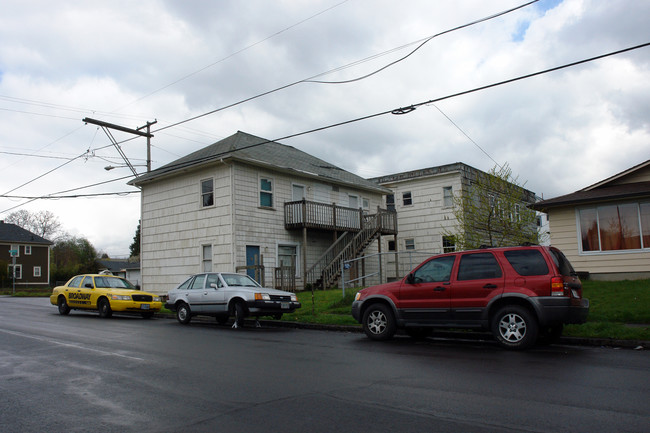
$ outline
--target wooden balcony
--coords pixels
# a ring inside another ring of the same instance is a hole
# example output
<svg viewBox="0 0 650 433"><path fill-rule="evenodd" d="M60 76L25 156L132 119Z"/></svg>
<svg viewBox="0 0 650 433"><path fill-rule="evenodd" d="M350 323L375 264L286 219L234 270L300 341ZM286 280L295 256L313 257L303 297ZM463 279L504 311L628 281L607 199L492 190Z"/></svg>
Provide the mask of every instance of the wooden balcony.
<svg viewBox="0 0 650 433"><path fill-rule="evenodd" d="M284 212L285 229L292 230L305 228L332 231L341 231L358 232L370 224L378 224L382 235L397 234L397 217L395 212L377 208L377 214L369 214L361 209L357 209L330 204L302 200L284 203Z"/></svg>

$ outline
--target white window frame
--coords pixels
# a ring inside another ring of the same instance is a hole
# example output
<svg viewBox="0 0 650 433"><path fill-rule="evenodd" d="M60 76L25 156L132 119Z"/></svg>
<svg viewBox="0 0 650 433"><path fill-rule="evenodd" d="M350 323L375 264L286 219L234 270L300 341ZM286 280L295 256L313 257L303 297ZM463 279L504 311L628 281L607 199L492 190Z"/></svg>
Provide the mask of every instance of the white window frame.
<svg viewBox="0 0 650 433"><path fill-rule="evenodd" d="M24 251L25 255L31 255L32 253L32 246L30 245L25 245L24 247Z"/></svg>
<svg viewBox="0 0 650 433"><path fill-rule="evenodd" d="M359 209L359 196L355 194L347 194L348 198L348 207L356 209ZM354 206L350 203L352 199L355 200L356 200L356 206Z"/></svg>
<svg viewBox="0 0 650 433"><path fill-rule="evenodd" d="M405 206L412 206L413 204L413 195L412 191L406 191L402 192L402 205ZM408 201L411 202L407 204L406 201L407 200L406 195L408 195Z"/></svg>
<svg viewBox="0 0 650 433"><path fill-rule="evenodd" d="M209 178L205 178L200 180L199 184L200 204L201 209L211 208L215 206L216 202L215 197L215 187L214 176ZM204 205L204 195L209 194L203 192L203 186L204 182L208 182L209 180L212 184L212 190L210 194L212 195L212 204L208 205Z"/></svg>
<svg viewBox="0 0 650 433"><path fill-rule="evenodd" d="M269 209L273 209L275 205L274 192L274 178L268 176L264 176L260 175L258 178L258 204L260 208ZM271 206L263 205L261 200L262 194L269 194L271 198ZM262 181L264 180L270 183L271 189L269 190L262 190Z"/></svg>
<svg viewBox="0 0 650 433"><path fill-rule="evenodd" d="M20 246L18 245L11 245L10 249L16 251L16 255L12 257L20 257Z"/></svg>
<svg viewBox="0 0 650 433"><path fill-rule="evenodd" d="M300 200L306 199L306 191L307 189L305 185L303 184L296 183L292 183L292 187L291 191L292 197L292 201L302 201ZM296 198L295 192L294 188L301 188L302 190L302 197L298 198Z"/></svg>
<svg viewBox="0 0 650 433"><path fill-rule="evenodd" d="M446 208L453 207L453 187L451 186L444 186L442 187L443 191L443 207ZM448 192L449 194L446 193Z"/></svg>
<svg viewBox="0 0 650 433"><path fill-rule="evenodd" d="M281 265L280 260L280 247L288 247L295 248L295 276L298 277L300 276L301 262L300 257L301 259L301 252L299 243L287 242L278 242L276 245L276 261L278 268Z"/></svg>
<svg viewBox="0 0 650 433"><path fill-rule="evenodd" d="M213 272L213 248L212 244L201 244L201 264L202 272ZM206 258L206 251L209 251L209 257Z"/></svg>
<svg viewBox="0 0 650 433"><path fill-rule="evenodd" d="M405 250L409 250L410 251L415 250L415 240L414 238L404 239L405 245Z"/></svg>
<svg viewBox="0 0 650 433"><path fill-rule="evenodd" d="M34 266L33 269L33 275L35 278L39 278L42 276L41 267L42 266Z"/></svg>
<svg viewBox="0 0 650 433"><path fill-rule="evenodd" d="M14 279L19 280L23 279L22 266L22 264L18 264L14 265L13 264L9 264L9 276L12 280L16 272L17 269L18 271L18 276ZM13 271L14 273L11 272Z"/></svg>

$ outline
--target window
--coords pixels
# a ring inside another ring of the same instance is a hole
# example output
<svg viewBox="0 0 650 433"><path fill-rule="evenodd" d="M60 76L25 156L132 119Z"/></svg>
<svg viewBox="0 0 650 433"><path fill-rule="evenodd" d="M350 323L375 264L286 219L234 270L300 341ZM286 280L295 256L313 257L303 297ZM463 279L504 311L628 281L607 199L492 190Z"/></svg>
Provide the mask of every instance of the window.
<svg viewBox="0 0 650 433"><path fill-rule="evenodd" d="M411 192L404 192L403 195L403 205L406 206L412 205L412 196Z"/></svg>
<svg viewBox="0 0 650 433"><path fill-rule="evenodd" d="M37 278L40 278L41 276L41 267L39 266L34 266L33 271L33 276Z"/></svg>
<svg viewBox="0 0 650 433"><path fill-rule="evenodd" d="M362 198L362 207L364 211L368 211L370 206L369 203L369 199L367 198Z"/></svg>
<svg viewBox="0 0 650 433"><path fill-rule="evenodd" d="M192 289L197 289L199 290L204 288L205 278L206 280L206 276L207 275L203 274L201 275L197 275L189 288Z"/></svg>
<svg viewBox="0 0 650 433"><path fill-rule="evenodd" d="M15 253L11 256L14 257L20 257L20 249L19 245L11 245L11 251L15 251Z"/></svg>
<svg viewBox="0 0 650 433"><path fill-rule="evenodd" d="M203 245L202 248L202 258L203 272L211 272L212 270L212 246L210 245Z"/></svg>
<svg viewBox="0 0 650 433"><path fill-rule="evenodd" d="M388 194L386 197L386 204L387 210L391 211L395 211L395 203L394 194Z"/></svg>
<svg viewBox="0 0 650 433"><path fill-rule="evenodd" d="M24 246L24 251L25 255L31 255L32 253L32 249L31 245L28 245Z"/></svg>
<svg viewBox="0 0 650 433"><path fill-rule="evenodd" d="M405 249L408 250L415 250L415 243L414 239L406 239L405 242Z"/></svg>
<svg viewBox="0 0 650 433"><path fill-rule="evenodd" d="M359 203L358 196L354 195L348 195L348 199L349 207L351 208L358 209L359 207Z"/></svg>
<svg viewBox="0 0 650 433"><path fill-rule="evenodd" d="M272 179L266 178L260 178L260 207L273 207L273 183Z"/></svg>
<svg viewBox="0 0 650 433"><path fill-rule="evenodd" d="M76 287L74 288L80 287L82 281L84 277L82 276L76 276L68 285L68 287Z"/></svg>
<svg viewBox="0 0 650 433"><path fill-rule="evenodd" d="M593 208L580 209L578 219L581 238L581 247L583 252L594 252L628 250L632 250L644 248L650 248L650 203L629 203L625 204L600 206Z"/></svg>
<svg viewBox="0 0 650 433"><path fill-rule="evenodd" d="M12 273L12 272L16 272L12 275L16 280L21 279L22 279L22 265L17 264L15 265L9 265L9 275L11 279Z"/></svg>
<svg viewBox="0 0 650 433"><path fill-rule="evenodd" d="M444 236L442 237L442 241L443 253L445 253L454 252L456 249L454 236Z"/></svg>
<svg viewBox="0 0 650 433"><path fill-rule="evenodd" d="M463 255L461 259L458 272L458 280L471 280L484 279L499 278L502 276L502 272L494 256L490 253L474 253Z"/></svg>
<svg viewBox="0 0 650 433"><path fill-rule="evenodd" d="M431 259L415 271L413 275L415 283L438 282L445 282L450 280L452 270L455 259L455 256L448 256Z"/></svg>
<svg viewBox="0 0 650 433"><path fill-rule="evenodd" d="M297 276L299 272L297 256L298 250L297 252L298 247L295 245L278 245L278 263L280 267L291 267L295 269Z"/></svg>
<svg viewBox="0 0 650 433"><path fill-rule="evenodd" d="M519 275L524 276L546 275L549 271L548 267L544 258L540 251L536 250L512 250L504 252L505 257Z"/></svg>
<svg viewBox="0 0 650 433"><path fill-rule="evenodd" d="M446 186L444 187L443 188L443 207L452 207L453 205L453 191L451 186Z"/></svg>
<svg viewBox="0 0 650 433"><path fill-rule="evenodd" d="M395 249L396 244L394 240L389 240L388 243L388 251L396 251L396 247Z"/></svg>
<svg viewBox="0 0 650 433"><path fill-rule="evenodd" d="M207 179L201 181L201 189L202 207L209 207L214 205L214 188L213 179Z"/></svg>
<svg viewBox="0 0 650 433"><path fill-rule="evenodd" d="M300 201L306 198L305 193L305 187L302 185L292 184L292 201Z"/></svg>

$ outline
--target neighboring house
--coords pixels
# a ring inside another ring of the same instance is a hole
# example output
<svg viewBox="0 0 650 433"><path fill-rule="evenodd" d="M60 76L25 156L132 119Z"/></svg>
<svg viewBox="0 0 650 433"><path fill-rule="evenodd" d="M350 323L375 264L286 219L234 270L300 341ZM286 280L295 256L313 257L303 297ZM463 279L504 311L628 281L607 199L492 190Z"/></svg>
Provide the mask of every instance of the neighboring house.
<svg viewBox="0 0 650 433"><path fill-rule="evenodd" d="M573 193L535 203L531 208L548 213L550 223L551 243L563 251L578 272L589 272L590 278L612 280L650 278L650 159L636 166Z"/></svg>
<svg viewBox="0 0 650 433"><path fill-rule="evenodd" d="M190 274L206 271L245 271L268 286L300 289L313 285L330 286L337 281L341 260L361 255L367 251L376 251L381 234L395 234L397 230L395 214L379 208L389 190L292 147L241 132L229 137L128 182L141 188L141 259L143 288L158 293L165 293L183 281Z"/></svg>
<svg viewBox="0 0 650 433"><path fill-rule="evenodd" d="M7 279L1 283L11 286L14 282L12 275L15 267L15 285L22 287L49 287L50 265L50 248L54 244L50 241L16 225L0 221L0 263L6 270Z"/></svg>
<svg viewBox="0 0 650 433"><path fill-rule="evenodd" d="M99 272L108 272L114 275L125 278L135 285L141 285L141 278L140 265L139 261L112 259L98 259L97 262Z"/></svg>
<svg viewBox="0 0 650 433"><path fill-rule="evenodd" d="M388 175L369 179L391 190L392 194L386 196L386 207L397 211L399 234L393 239L386 239L384 251L400 251L398 264L393 257L387 265L389 279L400 278L428 255L454 251L456 247L453 236L447 234L455 231L456 221L454 214L454 195L462 194L476 181L478 174L488 174L463 163L458 162L450 164ZM535 194L522 188L522 209L535 201ZM409 251L420 252L416 258L411 255Z"/></svg>

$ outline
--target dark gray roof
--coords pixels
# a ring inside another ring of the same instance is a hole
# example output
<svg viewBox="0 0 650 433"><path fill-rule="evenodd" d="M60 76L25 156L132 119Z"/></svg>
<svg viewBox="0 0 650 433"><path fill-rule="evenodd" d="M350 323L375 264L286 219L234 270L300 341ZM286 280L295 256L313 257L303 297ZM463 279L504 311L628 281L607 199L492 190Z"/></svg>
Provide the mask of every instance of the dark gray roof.
<svg viewBox="0 0 650 433"><path fill-rule="evenodd" d="M293 147L238 131L233 135L134 179L128 183L139 186L153 180L171 175L223 159L233 160L277 170L293 173L298 176L315 178L325 182L348 185L355 188L369 190L383 194L391 192L389 190L361 177L342 169Z"/></svg>
<svg viewBox="0 0 650 433"><path fill-rule="evenodd" d="M52 245L52 242L14 224L3 222L5 221L0 221L0 242L15 243L31 244Z"/></svg>
<svg viewBox="0 0 650 433"><path fill-rule="evenodd" d="M638 182L607 186L601 186L594 189L587 190L585 189L577 191L573 193L546 200L542 200L528 207L545 212L550 208L552 208L613 200L627 199L647 197L650 197L650 182Z"/></svg>
<svg viewBox="0 0 650 433"><path fill-rule="evenodd" d="M97 262L100 266L105 268L113 272L118 272L122 270L131 269L139 269L140 265L139 261L135 261L112 259L98 259Z"/></svg>

